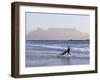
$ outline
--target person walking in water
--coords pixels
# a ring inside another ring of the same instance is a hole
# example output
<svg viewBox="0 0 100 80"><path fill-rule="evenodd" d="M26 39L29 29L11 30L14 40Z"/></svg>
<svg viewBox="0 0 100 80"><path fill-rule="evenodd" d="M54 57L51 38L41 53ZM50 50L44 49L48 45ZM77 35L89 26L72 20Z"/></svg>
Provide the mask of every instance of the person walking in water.
<svg viewBox="0 0 100 80"><path fill-rule="evenodd" d="M61 54L61 55L65 55L67 52L67 55L71 55L70 51L70 47L68 45L68 49L62 53Z"/></svg>

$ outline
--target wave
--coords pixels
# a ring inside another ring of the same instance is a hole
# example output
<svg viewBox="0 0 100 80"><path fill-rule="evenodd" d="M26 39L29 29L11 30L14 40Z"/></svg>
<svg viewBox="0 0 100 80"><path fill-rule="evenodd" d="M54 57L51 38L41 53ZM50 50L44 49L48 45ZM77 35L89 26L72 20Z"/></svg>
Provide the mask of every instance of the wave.
<svg viewBox="0 0 100 80"><path fill-rule="evenodd" d="M85 57L81 56L71 56L73 57L69 57L69 58L74 59L72 58L81 59L89 59L89 57L83 56ZM63 57L59 57L62 58L68 58L67 56L61 56Z"/></svg>
<svg viewBox="0 0 100 80"><path fill-rule="evenodd" d="M53 49L60 49L64 50L62 49L66 50L68 48L66 47L57 46L51 45L53 46L49 45L45 45L41 44L42 45L34 44L35 45L31 44L32 45L27 44L27 46L38 47L48 48ZM84 51L88 51L89 53L89 48L83 47L85 48L75 47L71 47L71 51L72 50Z"/></svg>
<svg viewBox="0 0 100 80"><path fill-rule="evenodd" d="M60 52L56 52L52 51L48 52L50 51L26 51L29 52L25 55L32 57L33 58L50 58L63 57L61 58L67 57L67 54L66 54L62 56L61 57ZM89 58L89 54L81 54L75 53L71 53L72 57L71 55L71 58L78 58L83 59L87 58L88 59ZM36 54L33 54L34 53ZM53 54L52 55L52 53L53 53Z"/></svg>

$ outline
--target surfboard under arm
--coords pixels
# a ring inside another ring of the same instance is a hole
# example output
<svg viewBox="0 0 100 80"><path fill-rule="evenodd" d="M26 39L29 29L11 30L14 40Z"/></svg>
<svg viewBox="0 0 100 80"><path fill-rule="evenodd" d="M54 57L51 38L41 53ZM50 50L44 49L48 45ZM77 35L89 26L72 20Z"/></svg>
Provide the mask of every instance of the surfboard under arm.
<svg viewBox="0 0 100 80"><path fill-rule="evenodd" d="M58 57L71 57L73 55L69 54L63 55L59 54L58 53Z"/></svg>

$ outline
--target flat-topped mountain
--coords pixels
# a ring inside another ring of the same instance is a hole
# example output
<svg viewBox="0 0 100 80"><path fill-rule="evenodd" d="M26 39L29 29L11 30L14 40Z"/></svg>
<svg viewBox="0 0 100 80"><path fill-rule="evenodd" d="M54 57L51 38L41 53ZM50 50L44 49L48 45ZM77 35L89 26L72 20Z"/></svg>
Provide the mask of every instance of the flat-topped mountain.
<svg viewBox="0 0 100 80"><path fill-rule="evenodd" d="M84 40L89 39L89 35L85 33L81 33L81 32L75 29L71 28L50 28L46 30L39 28L37 29L32 31L27 34L26 35L26 39L29 40Z"/></svg>

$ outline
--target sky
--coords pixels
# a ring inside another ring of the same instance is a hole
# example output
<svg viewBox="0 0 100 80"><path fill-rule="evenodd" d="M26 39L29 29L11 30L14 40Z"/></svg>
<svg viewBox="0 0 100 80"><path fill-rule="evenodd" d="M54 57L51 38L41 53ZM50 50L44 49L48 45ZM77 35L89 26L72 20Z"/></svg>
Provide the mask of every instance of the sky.
<svg viewBox="0 0 100 80"><path fill-rule="evenodd" d="M71 14L60 14L56 13L58 14L52 13L44 13L40 12L42 13L38 12L27 12L25 13L25 17L26 23L25 21L26 25L25 23L26 29L26 34L27 34L32 31L38 29L36 28L41 28L45 30L46 29L47 30L49 28L72 28L76 29L81 32L84 33L89 33L90 23L90 16L89 15L85 15L79 14L81 15Z"/></svg>

